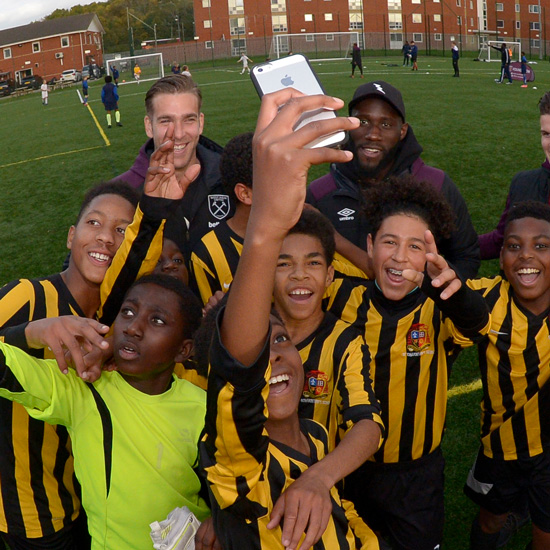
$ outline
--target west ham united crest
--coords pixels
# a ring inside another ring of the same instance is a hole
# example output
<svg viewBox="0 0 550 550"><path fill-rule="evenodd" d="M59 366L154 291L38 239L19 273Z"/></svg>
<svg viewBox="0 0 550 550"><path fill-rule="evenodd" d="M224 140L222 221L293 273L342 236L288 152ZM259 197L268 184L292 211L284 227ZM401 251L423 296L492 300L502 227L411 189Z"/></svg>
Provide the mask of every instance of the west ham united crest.
<svg viewBox="0 0 550 550"><path fill-rule="evenodd" d="M224 219L229 213L230 209L230 203L228 195L208 195L208 204L210 213L217 219L220 220Z"/></svg>

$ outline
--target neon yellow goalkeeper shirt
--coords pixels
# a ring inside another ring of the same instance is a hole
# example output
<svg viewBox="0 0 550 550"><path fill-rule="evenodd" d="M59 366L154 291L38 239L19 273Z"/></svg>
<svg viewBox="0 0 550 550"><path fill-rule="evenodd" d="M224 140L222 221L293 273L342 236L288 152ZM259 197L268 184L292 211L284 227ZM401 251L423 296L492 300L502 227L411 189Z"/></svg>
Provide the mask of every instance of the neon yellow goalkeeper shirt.
<svg viewBox="0 0 550 550"><path fill-rule="evenodd" d="M75 462L75 473L82 487L82 502L87 514L93 550L139 550L152 548L149 525L152 521L165 519L168 513L177 506L186 506L202 521L210 514L205 502L199 497L200 481L194 470L198 461L198 442L204 423L206 394L202 389L174 376L172 386L161 395L148 395L133 388L116 372L106 372L93 384L84 383L72 370L66 375L61 373L55 360L37 359L14 347L0 342L0 395L24 405L32 417L54 424L66 425L71 437Z"/></svg>

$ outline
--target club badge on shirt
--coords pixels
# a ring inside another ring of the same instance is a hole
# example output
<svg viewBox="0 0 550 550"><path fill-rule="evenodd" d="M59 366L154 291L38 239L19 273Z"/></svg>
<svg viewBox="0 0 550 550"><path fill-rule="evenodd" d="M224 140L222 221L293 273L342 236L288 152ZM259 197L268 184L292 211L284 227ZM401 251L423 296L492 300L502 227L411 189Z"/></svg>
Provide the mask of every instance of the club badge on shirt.
<svg viewBox="0 0 550 550"><path fill-rule="evenodd" d="M222 220L229 214L230 210L230 201L228 195L223 195L218 194L214 195L208 195L208 204L209 210L212 216L218 220Z"/></svg>
<svg viewBox="0 0 550 550"><path fill-rule="evenodd" d="M429 333L429 329L427 325L420 323L412 325L407 335L407 341L406 346L407 352L407 356L411 356L420 355L427 352L431 345L431 339Z"/></svg>

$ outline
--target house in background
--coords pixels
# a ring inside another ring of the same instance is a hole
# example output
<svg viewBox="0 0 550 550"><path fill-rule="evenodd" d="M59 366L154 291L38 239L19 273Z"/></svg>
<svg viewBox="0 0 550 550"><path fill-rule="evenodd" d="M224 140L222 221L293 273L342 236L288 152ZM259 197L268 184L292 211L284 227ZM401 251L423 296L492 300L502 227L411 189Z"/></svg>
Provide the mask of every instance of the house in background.
<svg viewBox="0 0 550 550"><path fill-rule="evenodd" d="M33 75L39 75L45 80L58 79L64 70L73 68L80 71L84 65L95 63L101 66L103 62L103 45L102 36L105 32L96 14L84 14L52 19L0 31L0 73L9 73L18 84L23 78Z"/></svg>

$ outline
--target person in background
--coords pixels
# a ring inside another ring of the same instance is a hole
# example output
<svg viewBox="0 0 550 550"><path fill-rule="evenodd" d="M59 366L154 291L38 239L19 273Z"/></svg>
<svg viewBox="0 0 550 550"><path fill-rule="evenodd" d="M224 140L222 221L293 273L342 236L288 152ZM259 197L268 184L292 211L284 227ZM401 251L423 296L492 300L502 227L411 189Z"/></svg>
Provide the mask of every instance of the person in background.
<svg viewBox="0 0 550 550"><path fill-rule="evenodd" d="M115 65L112 65L111 69L112 77L113 80L116 87L117 86L118 87L119 72Z"/></svg>
<svg viewBox="0 0 550 550"><path fill-rule="evenodd" d="M403 58L403 62L402 66L409 66L410 58L411 57L410 52L411 48L408 41L405 41L405 42L402 47Z"/></svg>
<svg viewBox="0 0 550 550"><path fill-rule="evenodd" d="M522 55L521 60L521 70L523 82L521 86L522 88L526 88L528 87L527 82L527 59L525 54L522 50L521 55Z"/></svg>
<svg viewBox="0 0 550 550"><path fill-rule="evenodd" d="M82 81L83 101L83 105L87 105L88 103L88 88L89 90L88 76L85 76Z"/></svg>
<svg viewBox="0 0 550 550"><path fill-rule="evenodd" d="M44 105L48 105L48 100L49 90L48 85L44 80L40 88L41 90L42 104Z"/></svg>
<svg viewBox="0 0 550 550"><path fill-rule="evenodd" d="M411 40L410 44L411 48L410 54L411 56L412 70L414 71L418 71L417 60L418 52L418 48L415 42Z"/></svg>
<svg viewBox="0 0 550 550"><path fill-rule="evenodd" d="M361 50L357 43L354 43L352 50L352 59L351 63L352 69L351 78L354 78L354 72L356 67L359 68L361 74L361 78L364 78L363 74L363 70L361 54Z"/></svg>
<svg viewBox="0 0 550 550"><path fill-rule="evenodd" d="M174 61L174 62L171 68L171 72L174 74L181 74L180 64Z"/></svg>
<svg viewBox="0 0 550 550"><path fill-rule="evenodd" d="M452 46L451 50L454 73L453 77L459 77L459 67L458 63L460 55L459 54L459 49L456 43L457 42L452 41Z"/></svg>
<svg viewBox="0 0 550 550"><path fill-rule="evenodd" d="M122 127L122 123L120 121L121 117L118 105L119 96L116 87L112 82L112 77L109 75L105 75L105 84L102 89L101 98L105 108L108 128L112 128L112 118L111 113L114 109L115 115L116 125Z"/></svg>

